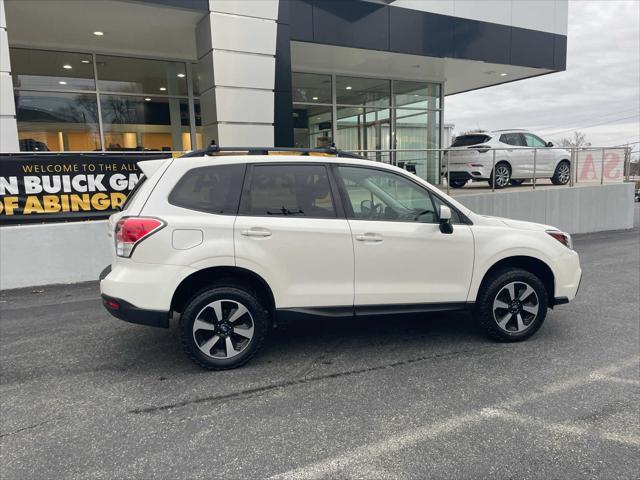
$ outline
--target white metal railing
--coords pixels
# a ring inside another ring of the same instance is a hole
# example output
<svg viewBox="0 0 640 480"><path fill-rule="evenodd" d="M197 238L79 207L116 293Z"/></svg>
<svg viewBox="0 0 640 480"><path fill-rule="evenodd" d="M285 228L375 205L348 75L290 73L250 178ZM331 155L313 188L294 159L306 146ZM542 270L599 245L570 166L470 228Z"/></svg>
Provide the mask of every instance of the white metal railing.
<svg viewBox="0 0 640 480"><path fill-rule="evenodd" d="M509 161L510 154L514 152L531 152L532 167L531 176L531 188L535 190L539 180L544 179L539 173L539 152L547 152L553 150L563 150L567 152L570 171L569 181L566 186L572 187L579 183L608 183L629 181L630 167L631 147L579 147L575 148L549 147L489 147L480 149L486 152L491 151L491 172L495 171L496 162ZM431 181L434 177L438 180L432 183L440 185L446 185L446 192L450 193L450 185L447 180L450 170L450 156L448 152L462 150L453 150L449 148L431 148L427 149L368 149L342 150L374 160L399 166L422 176L417 171L419 165L423 173L431 172ZM492 191L496 190L495 175L491 174L489 183ZM406 154L414 154L417 158L408 158ZM469 151L479 148L470 146ZM506 157L499 154L506 151ZM419 158L421 153L424 158Z"/></svg>

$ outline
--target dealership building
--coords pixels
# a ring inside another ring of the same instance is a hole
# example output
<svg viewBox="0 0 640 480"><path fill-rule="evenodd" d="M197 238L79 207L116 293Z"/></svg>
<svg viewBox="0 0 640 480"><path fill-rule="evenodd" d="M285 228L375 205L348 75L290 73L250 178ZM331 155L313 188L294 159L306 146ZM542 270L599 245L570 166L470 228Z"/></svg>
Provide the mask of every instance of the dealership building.
<svg viewBox="0 0 640 480"><path fill-rule="evenodd" d="M224 147L321 147L330 145L402 167L435 184L441 184L442 147L448 147L453 119L447 117L446 96L562 71L566 68L568 6L565 0L0 0L0 289L93 280L110 260L113 246L108 239L105 219L140 177L135 162L147 158L165 158L215 143ZM491 190L470 189L457 199L476 212L552 224L573 233L633 226L632 184L615 184L566 188L515 189L492 195ZM501 114L488 105L487 117Z"/></svg>
<svg viewBox="0 0 640 480"><path fill-rule="evenodd" d="M419 160L418 175L436 182L439 157L435 152L405 152L442 147L446 96L564 70L566 64L567 0L128 0L56 1L0 0L0 81L0 152L35 151L183 151L204 147L214 139L220 146L282 146L315 147L334 143L343 150L367 151L369 157L401 164Z"/></svg>

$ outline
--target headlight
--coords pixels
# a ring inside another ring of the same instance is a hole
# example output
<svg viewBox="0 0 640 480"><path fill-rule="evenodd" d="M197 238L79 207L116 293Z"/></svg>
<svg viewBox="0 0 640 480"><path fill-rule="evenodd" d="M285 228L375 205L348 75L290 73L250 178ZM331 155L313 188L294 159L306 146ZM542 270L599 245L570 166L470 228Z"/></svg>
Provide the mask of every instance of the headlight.
<svg viewBox="0 0 640 480"><path fill-rule="evenodd" d="M557 230L547 230L546 233L561 243L569 249L573 249L572 239L570 234Z"/></svg>

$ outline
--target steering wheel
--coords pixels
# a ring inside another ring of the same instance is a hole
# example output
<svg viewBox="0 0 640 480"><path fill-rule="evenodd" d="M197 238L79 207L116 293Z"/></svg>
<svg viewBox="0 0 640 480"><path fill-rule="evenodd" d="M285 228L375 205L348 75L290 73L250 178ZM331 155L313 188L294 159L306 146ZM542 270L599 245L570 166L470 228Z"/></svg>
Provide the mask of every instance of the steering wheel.
<svg viewBox="0 0 640 480"><path fill-rule="evenodd" d="M415 214L414 219L414 221L418 221L421 216L428 214L435 214L435 212L431 210L427 209L428 210L422 210Z"/></svg>
<svg viewBox="0 0 640 480"><path fill-rule="evenodd" d="M363 200L360 204L360 209L361 213L364 218L377 218L381 216L383 211L384 206L380 203L376 204L369 200Z"/></svg>

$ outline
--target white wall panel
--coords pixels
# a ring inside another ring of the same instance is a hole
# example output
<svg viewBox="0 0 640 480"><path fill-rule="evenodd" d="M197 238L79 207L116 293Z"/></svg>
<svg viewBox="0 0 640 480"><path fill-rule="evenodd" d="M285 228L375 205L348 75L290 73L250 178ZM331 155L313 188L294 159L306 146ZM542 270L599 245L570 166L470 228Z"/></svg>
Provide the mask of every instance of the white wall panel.
<svg viewBox="0 0 640 480"><path fill-rule="evenodd" d="M394 7L399 7L439 14L453 16L455 15L455 6L453 0L396 0L393 4Z"/></svg>
<svg viewBox="0 0 640 480"><path fill-rule="evenodd" d="M267 89L273 90L275 82L275 58L267 56L249 54L214 50L213 54L215 82L217 86L230 86L250 88Z"/></svg>
<svg viewBox="0 0 640 480"><path fill-rule="evenodd" d="M275 55L277 23L273 21L261 19L214 13L210 15L211 21L211 35L214 49L219 49Z"/></svg>
<svg viewBox="0 0 640 480"><path fill-rule="evenodd" d="M0 152L6 153L19 152L19 144L16 121L13 116L5 117L0 116Z"/></svg>
<svg viewBox="0 0 640 480"><path fill-rule="evenodd" d="M222 145L232 146L259 147L268 147L273 146L274 140L274 130L272 125L248 124L238 124L220 123L218 126L218 134Z"/></svg>
<svg viewBox="0 0 640 480"><path fill-rule="evenodd" d="M7 73L0 73L0 116L15 116L15 105L13 93L13 89L12 80L11 76Z"/></svg>
<svg viewBox="0 0 640 480"><path fill-rule="evenodd" d="M0 28L0 72L11 72L10 63L8 39L6 30Z"/></svg>
<svg viewBox="0 0 640 480"><path fill-rule="evenodd" d="M519 0L512 3L512 25L517 27L548 32L554 32L555 26L555 0Z"/></svg>
<svg viewBox="0 0 640 480"><path fill-rule="evenodd" d="M0 0L0 28L5 28L7 27L5 11L4 2L3 0Z"/></svg>
<svg viewBox="0 0 640 480"><path fill-rule="evenodd" d="M568 31L568 0L555 0L555 14L554 33L563 35L567 35Z"/></svg>
<svg viewBox="0 0 640 480"><path fill-rule="evenodd" d="M209 9L213 12L218 12L276 20L278 15L279 0L209 0Z"/></svg>
<svg viewBox="0 0 640 480"><path fill-rule="evenodd" d="M274 93L267 90L257 90L233 88L218 87L215 92L216 98L217 120L220 122L241 122L274 123Z"/></svg>
<svg viewBox="0 0 640 480"><path fill-rule="evenodd" d="M397 0L391 4L395 7L406 8L415 10L476 20L505 25L567 35L567 0Z"/></svg>
<svg viewBox="0 0 640 480"><path fill-rule="evenodd" d="M506 25L511 25L511 12L512 4L511 0L485 0L481 1L473 0L455 0L454 5L455 14L453 16L481 21Z"/></svg>

